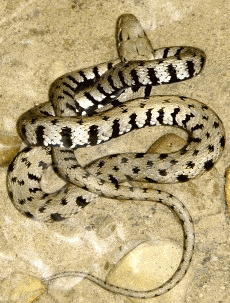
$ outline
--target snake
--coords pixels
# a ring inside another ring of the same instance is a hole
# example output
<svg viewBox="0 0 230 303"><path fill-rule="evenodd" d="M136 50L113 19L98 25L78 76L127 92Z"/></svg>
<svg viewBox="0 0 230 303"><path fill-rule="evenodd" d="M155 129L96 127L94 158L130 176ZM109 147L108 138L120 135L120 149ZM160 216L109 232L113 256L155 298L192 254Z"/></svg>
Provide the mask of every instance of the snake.
<svg viewBox="0 0 230 303"><path fill-rule="evenodd" d="M51 84L49 91L49 101L34 107L20 116L17 122L18 133L27 145L15 158L9 166L7 176L7 187L9 196L13 204L19 212L28 218L45 222L59 222L76 215L98 196L115 199L147 201L160 203L170 208L179 219L183 229L184 239L183 254L180 264L171 278L157 288L144 291L123 288L109 283L89 273L74 271L63 272L44 279L47 283L58 278L76 276L90 280L108 291L126 296L145 299L160 296L174 287L182 280L190 265L194 249L195 237L192 218L183 203L170 193L161 190L149 188L145 183L168 183L185 182L199 176L213 167L222 154L225 144L225 134L222 122L215 112L205 104L196 100L182 96L154 95L154 89L156 85L170 84L190 79L200 73L204 66L206 58L205 53L198 48L187 46L176 46L153 49L145 32L136 17L130 13L119 16L116 27L116 39L119 58L87 68L62 75ZM166 125L183 129L188 135L187 143L180 150L169 153L129 153L111 154L95 160L84 167L80 165L74 152L80 148L98 145L138 129ZM50 166L66 183L61 189L52 193L44 192L41 185L42 176ZM145 181L144 186L133 186L131 181ZM127 180L129 185L123 185Z"/></svg>

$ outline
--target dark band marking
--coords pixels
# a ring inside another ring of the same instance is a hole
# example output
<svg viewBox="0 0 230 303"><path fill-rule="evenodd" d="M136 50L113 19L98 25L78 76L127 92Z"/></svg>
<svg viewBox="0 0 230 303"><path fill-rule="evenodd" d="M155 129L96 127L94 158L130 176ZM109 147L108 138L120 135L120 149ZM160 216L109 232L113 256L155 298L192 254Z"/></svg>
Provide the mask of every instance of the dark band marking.
<svg viewBox="0 0 230 303"><path fill-rule="evenodd" d="M189 77L191 77L195 74L194 63L192 61L188 61L186 62L187 64L187 68L189 75Z"/></svg>
<svg viewBox="0 0 230 303"><path fill-rule="evenodd" d="M201 69L202 69L205 63L205 57L201 57Z"/></svg>
<svg viewBox="0 0 230 303"><path fill-rule="evenodd" d="M26 183L25 182L24 180L19 180L16 182L20 185L18 186L22 186Z"/></svg>
<svg viewBox="0 0 230 303"><path fill-rule="evenodd" d="M178 175L177 178L177 180L180 182L185 182L189 180L188 176L186 175L180 174L182 175Z"/></svg>
<svg viewBox="0 0 230 303"><path fill-rule="evenodd" d="M109 120L109 117L108 116L104 116L103 115L102 120L107 121Z"/></svg>
<svg viewBox="0 0 230 303"><path fill-rule="evenodd" d="M145 155L145 153L137 153L135 156L135 158L143 158Z"/></svg>
<svg viewBox="0 0 230 303"><path fill-rule="evenodd" d="M148 76L150 80L152 85L157 85L158 83L158 79L156 75L155 69L153 68L149 68L147 69L148 71L147 78Z"/></svg>
<svg viewBox="0 0 230 303"><path fill-rule="evenodd" d="M215 129L219 127L219 123L215 121L213 124L213 126Z"/></svg>
<svg viewBox="0 0 230 303"><path fill-rule="evenodd" d="M24 163L27 168L29 168L31 166L31 162L28 160L29 159L25 157L21 159L21 162Z"/></svg>
<svg viewBox="0 0 230 303"><path fill-rule="evenodd" d="M87 99L93 102L93 104L99 104L100 102L96 100L95 99L89 92L85 92L84 95Z"/></svg>
<svg viewBox="0 0 230 303"><path fill-rule="evenodd" d="M136 123L136 119L137 115L134 113L130 115L129 118L130 118L129 123L132 127L131 130L139 128L138 127Z"/></svg>
<svg viewBox="0 0 230 303"><path fill-rule="evenodd" d="M194 156L196 156L199 152L199 150L194 150L193 155Z"/></svg>
<svg viewBox="0 0 230 303"><path fill-rule="evenodd" d="M12 183L16 183L17 179L16 177L13 177L11 180Z"/></svg>
<svg viewBox="0 0 230 303"><path fill-rule="evenodd" d="M95 78L99 78L100 76L98 72L98 68L99 67L95 66L94 65L93 72L95 76Z"/></svg>
<svg viewBox="0 0 230 303"><path fill-rule="evenodd" d="M193 132L199 129L203 129L204 127L204 125L202 124L196 124L195 126L191 128L192 133Z"/></svg>
<svg viewBox="0 0 230 303"><path fill-rule="evenodd" d="M43 206L38 209L38 210L40 213L44 213L44 212L46 209L47 208Z"/></svg>
<svg viewBox="0 0 230 303"><path fill-rule="evenodd" d="M186 114L186 118L183 120L182 121L183 126L184 124L184 127L187 127L187 123L191 120L190 119L194 117L195 116L191 113L192 114Z"/></svg>
<svg viewBox="0 0 230 303"><path fill-rule="evenodd" d="M131 89L133 92L134 93L138 92L141 87L142 86L131 86Z"/></svg>
<svg viewBox="0 0 230 303"><path fill-rule="evenodd" d="M225 136L221 137L220 142L222 148L224 148L225 144L225 137L223 137Z"/></svg>
<svg viewBox="0 0 230 303"><path fill-rule="evenodd" d="M188 151L186 146L184 146L180 151L180 155L185 155Z"/></svg>
<svg viewBox="0 0 230 303"><path fill-rule="evenodd" d="M119 119L116 119L113 121L112 130L111 138L117 138L119 135L120 128Z"/></svg>
<svg viewBox="0 0 230 303"><path fill-rule="evenodd" d="M108 158L111 159L118 157L118 154L111 154L113 155L109 155Z"/></svg>
<svg viewBox="0 0 230 303"><path fill-rule="evenodd" d="M158 110L159 116L155 119L161 124L163 124L164 114L164 108L160 108L162 109Z"/></svg>
<svg viewBox="0 0 230 303"><path fill-rule="evenodd" d="M150 168L154 165L153 161L149 160L147 162L147 167Z"/></svg>
<svg viewBox="0 0 230 303"><path fill-rule="evenodd" d="M102 94L106 96L110 96L112 94L107 92L106 92L101 84L99 83L97 86L97 90Z"/></svg>
<svg viewBox="0 0 230 303"><path fill-rule="evenodd" d="M170 75L171 79L170 77L170 81L166 81L166 83L171 83L178 82L179 80L177 77L176 69L174 68L172 64L169 64L168 67L168 71Z"/></svg>
<svg viewBox="0 0 230 303"><path fill-rule="evenodd" d="M161 153L159 156L159 159L162 160L167 158L168 156L169 155L165 153Z"/></svg>
<svg viewBox="0 0 230 303"><path fill-rule="evenodd" d="M45 127L41 125L37 127L35 132L36 136L36 140L38 145L42 145L44 144L44 140L43 138Z"/></svg>
<svg viewBox="0 0 230 303"><path fill-rule="evenodd" d="M11 173L14 169L14 162L12 162L8 167L8 172Z"/></svg>
<svg viewBox="0 0 230 303"><path fill-rule="evenodd" d="M180 108L179 107L174 109L173 113L171 113L171 115L173 119L173 124L174 126L178 126L178 124L176 120L176 117L179 112L180 112Z"/></svg>
<svg viewBox="0 0 230 303"><path fill-rule="evenodd" d="M152 87L151 85L146 85L145 87L144 98L148 98L149 97L151 93Z"/></svg>
<svg viewBox="0 0 230 303"><path fill-rule="evenodd" d="M8 194L11 200L13 200L14 199L13 192L8 189Z"/></svg>
<svg viewBox="0 0 230 303"><path fill-rule="evenodd" d="M89 202L87 202L87 200L82 196L78 196L76 199L76 204L81 207L83 208L89 204Z"/></svg>
<svg viewBox="0 0 230 303"><path fill-rule="evenodd" d="M118 170L119 172L119 169L116 165L115 167L114 165L113 170L117 172Z"/></svg>
<svg viewBox="0 0 230 303"><path fill-rule="evenodd" d="M129 175L125 175L126 179L129 181L133 181L133 178Z"/></svg>
<svg viewBox="0 0 230 303"><path fill-rule="evenodd" d="M152 115L151 110L152 109L148 109L146 113L146 118L144 126L150 126L151 122Z"/></svg>
<svg viewBox="0 0 230 303"><path fill-rule="evenodd" d="M174 56L177 57L179 56L181 52L184 48L183 47L179 47L176 52Z"/></svg>
<svg viewBox="0 0 230 303"><path fill-rule="evenodd" d="M104 166L105 162L102 160L100 160L98 164L98 167L101 168Z"/></svg>
<svg viewBox="0 0 230 303"><path fill-rule="evenodd" d="M88 81L88 80L86 76L82 70L78 72L80 73L79 74L84 80L82 81L86 82L84 81Z"/></svg>
<svg viewBox="0 0 230 303"><path fill-rule="evenodd" d="M170 161L171 166L172 165L175 165L179 162L177 160L173 159Z"/></svg>
<svg viewBox="0 0 230 303"><path fill-rule="evenodd" d="M147 177L144 178L144 179L149 182L152 183L157 183L157 181L151 178Z"/></svg>
<svg viewBox="0 0 230 303"><path fill-rule="evenodd" d="M189 143L194 142L199 143L203 140L200 138L198 138L192 137L191 136L189 137L187 142Z"/></svg>
<svg viewBox="0 0 230 303"><path fill-rule="evenodd" d="M75 88L68 84L69 83L63 82L63 85L68 88L72 91L75 92Z"/></svg>
<svg viewBox="0 0 230 303"><path fill-rule="evenodd" d="M112 101L108 100L109 103L110 101L114 108L115 107L116 107L122 104L123 103L118 100L116 99Z"/></svg>
<svg viewBox="0 0 230 303"><path fill-rule="evenodd" d="M64 147L66 148L70 148L72 145L72 141L71 137L72 133L72 129L66 126L67 127L64 127L62 128L60 133L61 137L62 137L60 141L62 142Z"/></svg>
<svg viewBox="0 0 230 303"><path fill-rule="evenodd" d="M146 105L146 103L144 102L142 102L139 104L140 108L144 108Z"/></svg>
<svg viewBox="0 0 230 303"><path fill-rule="evenodd" d="M117 90L117 88L114 83L112 78L110 74L107 79L110 85L113 90L113 91Z"/></svg>
<svg viewBox="0 0 230 303"><path fill-rule="evenodd" d="M122 72L123 71L119 71L118 73L118 77L120 81L121 82L123 87L126 87L127 85L125 81L125 79Z"/></svg>
<svg viewBox="0 0 230 303"><path fill-rule="evenodd" d="M68 96L73 99L74 99L74 96L72 95L67 91L63 90L63 94L64 94Z"/></svg>
<svg viewBox="0 0 230 303"><path fill-rule="evenodd" d="M29 218L33 218L33 215L29 212L25 212L24 215Z"/></svg>
<svg viewBox="0 0 230 303"><path fill-rule="evenodd" d="M88 132L89 136L88 142L89 140L89 145L93 145L92 146L97 144L98 138L98 127L97 125L94 125L90 126L90 127Z"/></svg>
<svg viewBox="0 0 230 303"><path fill-rule="evenodd" d="M159 169L158 172L161 176L167 176L167 170L165 169Z"/></svg>
<svg viewBox="0 0 230 303"><path fill-rule="evenodd" d="M190 161L186 163L187 168L193 168L195 165L195 163L191 161Z"/></svg>
<svg viewBox="0 0 230 303"><path fill-rule="evenodd" d="M107 68L108 70L112 68L113 66L112 62L109 62L107 66Z"/></svg>
<svg viewBox="0 0 230 303"><path fill-rule="evenodd" d="M134 167L132 170L134 174L138 174L140 170L138 167Z"/></svg>
<svg viewBox="0 0 230 303"><path fill-rule="evenodd" d="M50 215L50 218L54 221L62 221L66 219L66 218L61 215L62 214L56 213L54 213Z"/></svg>
<svg viewBox="0 0 230 303"><path fill-rule="evenodd" d="M76 79L70 75L66 77L74 83L74 84L79 85L79 82L76 80L78 79Z"/></svg>
<svg viewBox="0 0 230 303"><path fill-rule="evenodd" d="M57 125L58 121L58 119L56 118L52 120L50 120L51 125L52 124L53 125Z"/></svg>
<svg viewBox="0 0 230 303"><path fill-rule="evenodd" d="M211 170L214 165L213 161L212 160L208 160L204 163L204 167L206 171L207 171Z"/></svg>
<svg viewBox="0 0 230 303"><path fill-rule="evenodd" d="M169 48L165 48L163 54L162 58L167 58L169 50Z"/></svg>
<svg viewBox="0 0 230 303"><path fill-rule="evenodd" d="M40 110L40 113L45 116L51 116L51 114L50 113L46 111Z"/></svg>
<svg viewBox="0 0 230 303"><path fill-rule="evenodd" d="M58 98L56 99L60 100L65 99L65 97L60 95L56 97Z"/></svg>
<svg viewBox="0 0 230 303"><path fill-rule="evenodd" d="M116 189L119 189L119 182L118 181L114 176L110 175L108 176L110 181L114 184Z"/></svg>
<svg viewBox="0 0 230 303"><path fill-rule="evenodd" d="M135 83L134 85L141 85L140 81L139 83L139 78L137 74L136 69L132 69L130 73L132 77L132 81L133 79Z"/></svg>
<svg viewBox="0 0 230 303"><path fill-rule="evenodd" d="M36 193L37 191L41 191L41 189L39 188L29 188L29 192L32 193Z"/></svg>
<svg viewBox="0 0 230 303"><path fill-rule="evenodd" d="M76 112L76 108L69 103L67 101L65 104L66 108L74 112L75 114Z"/></svg>
<svg viewBox="0 0 230 303"><path fill-rule="evenodd" d="M33 174L29 173L28 172L28 178L31 180L33 180L38 182L42 179Z"/></svg>
<svg viewBox="0 0 230 303"><path fill-rule="evenodd" d="M210 144L207 146L207 148L211 154L214 150L214 145Z"/></svg>
<svg viewBox="0 0 230 303"><path fill-rule="evenodd" d="M204 110L208 110L208 106L204 104L202 104L201 108Z"/></svg>

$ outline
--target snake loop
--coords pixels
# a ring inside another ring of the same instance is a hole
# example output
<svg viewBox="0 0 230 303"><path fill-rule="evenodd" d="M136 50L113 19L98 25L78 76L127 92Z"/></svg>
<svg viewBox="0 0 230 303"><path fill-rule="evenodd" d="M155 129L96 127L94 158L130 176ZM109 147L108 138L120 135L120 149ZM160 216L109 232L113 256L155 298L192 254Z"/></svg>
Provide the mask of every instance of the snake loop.
<svg viewBox="0 0 230 303"><path fill-rule="evenodd" d="M36 220L56 222L76 214L98 196L119 199L128 199L144 201L154 201L168 206L180 219L184 233L184 248L182 260L173 276L158 288L147 291L137 291L118 287L107 283L91 274L73 271L54 275L45 281L49 281L66 276L75 276L84 277L110 291L131 297L146 298L162 295L178 284L188 270L194 247L194 233L192 220L186 208L176 197L163 191L122 185L123 181L141 181L167 183L184 182L196 177L211 169L221 155L225 142L224 128L221 121L215 113L203 103L182 96L153 96L152 88L157 85L173 83L189 79L199 74L204 66L205 58L204 52L196 48L188 47L169 47L153 50L150 43L137 19L132 15L122 15L117 21L117 48L120 59L105 63L79 71L70 72L58 78L50 87L49 96L50 101L29 110L19 118L17 125L20 136L29 146L19 153L9 167L7 181L9 195L14 205L23 215ZM184 148L176 152L156 154L132 153L115 154L101 158L82 168L74 154L74 149L100 144L139 128L155 126L168 125L184 129L188 134L188 141ZM52 164L55 170L67 183L60 191L50 194L44 193L40 185L43 172Z"/></svg>

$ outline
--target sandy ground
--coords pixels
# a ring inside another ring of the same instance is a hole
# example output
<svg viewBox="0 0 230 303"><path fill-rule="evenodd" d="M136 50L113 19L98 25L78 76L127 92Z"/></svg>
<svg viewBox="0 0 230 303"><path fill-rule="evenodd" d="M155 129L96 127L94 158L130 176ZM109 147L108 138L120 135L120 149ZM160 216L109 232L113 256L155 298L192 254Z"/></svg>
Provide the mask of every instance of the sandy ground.
<svg viewBox="0 0 230 303"><path fill-rule="evenodd" d="M184 202L195 222L196 238L196 247L192 265L184 282L165 296L145 301L149 302L226 303L230 302L230 292L228 288L230 276L230 247L228 219L225 209L224 178L226 169L230 164L229 141L230 126L229 119L230 82L229 43L229 1L170 0L166 1L150 0L116 0L112 1L94 0L29 1L2 0L0 4L1 54L0 92L1 134L11 136L16 135L16 121L20 114L32 107L46 101L49 87L54 79L68 71L79 69L117 58L115 38L115 26L117 18L124 13L132 13L139 19L154 48L177 45L189 45L203 49L208 57L203 72L192 80L156 88L156 94L181 95L199 100L214 109L224 123L227 143L222 157L211 171L198 179L186 184L159 186L172 193ZM5 183L7 168L0 168L1 193L0 232L0 280L11 279L13 272L20 272L40 279L65 270L76 270L89 271L104 279L108 273L124 255L144 241L154 246L154 240L159 239L177 247L180 256L182 237L180 226L175 218L165 208L155 205L140 205L136 203L99 199L82 214L65 222L54 224L45 224L26 219L12 205L7 194ZM46 285L38 295L28 299L10 299L11 283L0 284L0 302L32 302L37 297L38 302L143 302L110 294L87 281L76 283L72 281L59 284ZM159 131L147 129L116 140L95 150L89 149L80 152L79 156L83 164L103 154L120 152L129 150L143 152L161 135L169 131L164 129ZM134 250L133 255L134 260L138 254Z"/></svg>

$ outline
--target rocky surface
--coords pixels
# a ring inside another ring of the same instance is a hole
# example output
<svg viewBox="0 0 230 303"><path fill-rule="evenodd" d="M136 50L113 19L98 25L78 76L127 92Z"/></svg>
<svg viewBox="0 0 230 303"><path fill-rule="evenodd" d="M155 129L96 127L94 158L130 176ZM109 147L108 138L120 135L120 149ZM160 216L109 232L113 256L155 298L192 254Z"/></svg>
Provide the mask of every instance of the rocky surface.
<svg viewBox="0 0 230 303"><path fill-rule="evenodd" d="M69 71L86 67L117 58L115 38L115 26L117 18L124 13L132 13L139 19L154 48L177 45L190 45L203 49L207 55L207 62L203 72L192 80L156 88L156 94L182 95L196 99L207 104L217 112L224 124L227 137L227 143L223 156L210 172L185 184L159 185L156 186L174 194L186 205L195 223L196 239L195 254L188 273L181 283L170 292L158 298L139 300L116 295L102 289L88 281L77 278L63 278L46 283L42 280L56 273L71 270L78 270L90 272L97 276L122 285L139 288L151 287L167 278L180 259L183 235L180 225L175 216L167 208L155 203L123 202L99 198L74 218L55 224L46 224L33 221L22 216L13 206L7 194L5 183L7 168L0 167L1 194L0 205L0 302L60 302L129 303L127 302L230 303L229 278L230 273L229 224L224 193L225 171L230 162L229 139L230 124L229 119L230 82L229 73L229 2L224 0L216 1L181 0L158 1L148 1L130 0L126 1L82 0L42 1L26 0L15 1L2 0L0 13L1 41L0 107L1 115L0 125L2 137L7 136L10 143L1 143L0 157L1 165L5 164L6 151L15 149L15 144L10 138L16 137L16 122L19 115L35 105L47 101L47 94L51 82L60 75ZM156 129L152 128L141 130L97 147L92 147L79 151L77 155L83 165L105 154L129 151L155 152L161 148L175 148L175 137L165 137L156 148L152 143L169 132L181 137L176 144L182 144L186 136L180 131L165 127ZM51 171L46 180L53 179Z"/></svg>

